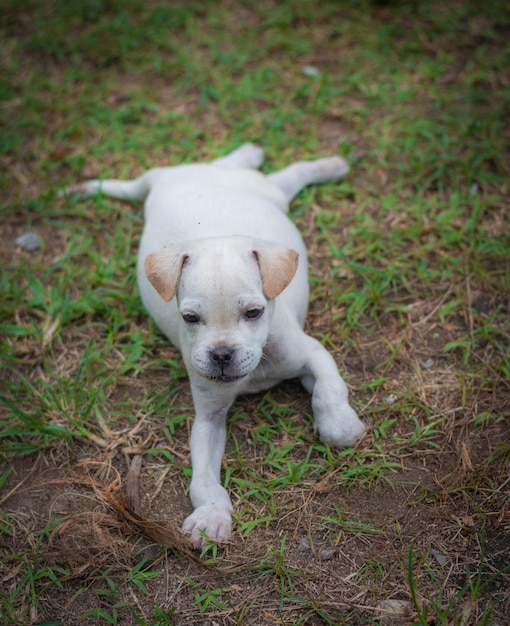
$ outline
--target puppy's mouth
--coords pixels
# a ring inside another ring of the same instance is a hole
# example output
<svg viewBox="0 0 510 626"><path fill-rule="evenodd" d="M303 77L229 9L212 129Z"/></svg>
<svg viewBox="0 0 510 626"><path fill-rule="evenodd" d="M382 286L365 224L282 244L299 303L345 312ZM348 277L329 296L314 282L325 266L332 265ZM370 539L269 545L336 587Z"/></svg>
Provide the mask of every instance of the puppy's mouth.
<svg viewBox="0 0 510 626"><path fill-rule="evenodd" d="M207 375L203 375L208 380L214 382L218 382L226 384L235 382L238 380L245 378L247 374L238 375L234 375L230 376L225 374L222 374L217 376Z"/></svg>

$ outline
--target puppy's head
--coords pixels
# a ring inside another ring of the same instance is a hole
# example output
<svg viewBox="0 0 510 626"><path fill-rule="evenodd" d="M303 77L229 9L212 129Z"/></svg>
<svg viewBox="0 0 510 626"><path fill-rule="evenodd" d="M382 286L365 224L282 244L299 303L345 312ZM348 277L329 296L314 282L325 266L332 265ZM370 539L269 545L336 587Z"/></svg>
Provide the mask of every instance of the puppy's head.
<svg viewBox="0 0 510 626"><path fill-rule="evenodd" d="M145 261L145 269L148 280L166 302L176 297L181 321L180 335L184 359L203 377L223 383L233 382L249 375L259 363L268 336L275 298L289 285L297 269L299 253L266 241L242 237L207 238L181 247L172 246L148 255Z"/></svg>

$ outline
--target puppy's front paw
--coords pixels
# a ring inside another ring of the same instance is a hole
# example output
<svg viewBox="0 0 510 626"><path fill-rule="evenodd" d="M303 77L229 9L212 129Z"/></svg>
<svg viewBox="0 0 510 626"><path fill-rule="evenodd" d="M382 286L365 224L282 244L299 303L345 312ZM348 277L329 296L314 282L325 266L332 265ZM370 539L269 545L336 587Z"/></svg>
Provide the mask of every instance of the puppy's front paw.
<svg viewBox="0 0 510 626"><path fill-rule="evenodd" d="M320 439L331 446L341 448L352 446L362 437L365 431L365 426L358 417L356 413L347 403L342 406L336 407L335 411L327 416L322 414L318 420L316 413L315 430L319 432Z"/></svg>
<svg viewBox="0 0 510 626"><path fill-rule="evenodd" d="M232 519L229 511L214 505L204 505L197 508L184 522L182 528L183 533L189 537L194 546L198 549L202 548L206 541L206 537L212 540L220 543L228 540L231 534Z"/></svg>

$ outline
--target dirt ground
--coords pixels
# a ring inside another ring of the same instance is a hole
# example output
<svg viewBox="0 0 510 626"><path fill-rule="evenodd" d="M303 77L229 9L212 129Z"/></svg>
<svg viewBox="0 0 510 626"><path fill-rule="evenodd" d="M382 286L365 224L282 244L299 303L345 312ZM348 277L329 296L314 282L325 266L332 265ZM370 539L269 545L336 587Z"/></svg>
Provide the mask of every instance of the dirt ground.
<svg viewBox="0 0 510 626"><path fill-rule="evenodd" d="M448 435L437 448L419 444L394 455L395 466L387 475L347 488L336 480L335 471L327 472L319 481L298 483L274 495L279 518L245 537L235 531L231 542L220 550L218 563L206 567L185 551L158 547L113 506L100 487L114 483L120 474L125 488L136 445L160 438L159 424L147 424L126 438L112 439L107 450L85 442L71 451L64 446L42 455L17 458L5 488L2 506L15 518L14 533L8 548L55 566L61 564L68 573L57 588L50 584L38 599L53 622L67 625L108 623L97 617L83 617L99 605L111 613L121 598L135 604L137 616L145 616L145 624L167 624L152 617L155 610L167 610L174 624L257 624L292 623L417 624L409 580L414 580L419 605L426 608L441 592L445 606L471 581L479 580L483 586L476 595L466 591L459 602L459 623L476 624L488 604L498 600L492 624L503 624L510 611L508 576L502 574L509 557L508 479L506 461L490 459L499 442L508 436L504 423L479 431L454 411ZM162 521L166 528L177 528L190 509L183 472L145 455L130 494L139 493L144 517ZM274 403L296 402L297 419L309 410L308 399L297 383L287 383L270 392ZM128 584L129 572L142 556L158 575L144 581L146 592ZM417 333L412 347L422 359L431 353L440 340L439 333ZM172 453L186 464L190 423L184 422L176 429ZM375 353L361 347L360 356L350 358L349 367L369 375L371 363L378 360ZM232 424L229 439L247 439L255 425L248 417ZM221 606L207 605L200 614L196 604L199 593L221 589ZM258 396L240 399L244 413L257 416ZM130 608L115 608L119 624L136 624ZM71 519L53 535L41 532L52 519ZM437 387L446 367L444 363L439 371L424 371L430 385ZM16 571L3 568L2 576L7 590L17 583ZM189 405L191 399L184 383L175 400L176 406ZM100 593L112 579L121 596ZM129 394L141 394L147 380L136 380ZM151 373L151 384L166 376L161 367ZM264 503L254 504L260 517L270 513ZM431 606L428 623L441 623ZM225 464L235 464L228 444ZM336 526L322 520L340 517L344 520ZM32 609L33 623L38 623L38 610ZM92 475L101 485L86 483ZM370 447L370 434L361 445ZM173 348L161 347L165 353L173 354ZM310 605L303 609L302 598L306 598ZM247 511L237 511L241 520ZM408 563L412 546L412 566ZM476 402L489 401L480 396Z"/></svg>

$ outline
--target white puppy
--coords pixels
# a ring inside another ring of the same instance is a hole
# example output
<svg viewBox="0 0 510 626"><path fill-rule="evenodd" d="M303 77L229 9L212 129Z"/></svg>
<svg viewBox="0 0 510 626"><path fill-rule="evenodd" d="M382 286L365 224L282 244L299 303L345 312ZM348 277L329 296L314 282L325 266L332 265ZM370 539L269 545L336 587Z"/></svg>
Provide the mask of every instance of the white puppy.
<svg viewBox="0 0 510 626"><path fill-rule="evenodd" d="M321 344L303 331L308 301L307 259L302 237L286 215L290 201L305 185L335 180L345 176L349 168L343 159L334 157L308 162L299 162L266 177L256 170L264 159L262 149L247 143L229 155L207 164L194 164L152 169L134 181L90 181L66 190L90 194L100 190L107 195L126 200L146 199L145 210L146 225L141 242L138 265L139 286L144 305L161 330L181 351L189 375L196 414L190 441L193 472L190 494L195 511L184 521L183 530L198 548L203 544L205 536L218 541L226 541L231 534L231 499L220 483L221 463L225 448L227 411L239 394L264 390L285 379L298 378L312 397L314 426L322 441L338 448L354 444L364 432L364 426L348 403L348 391L332 357Z"/></svg>

